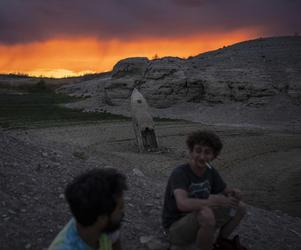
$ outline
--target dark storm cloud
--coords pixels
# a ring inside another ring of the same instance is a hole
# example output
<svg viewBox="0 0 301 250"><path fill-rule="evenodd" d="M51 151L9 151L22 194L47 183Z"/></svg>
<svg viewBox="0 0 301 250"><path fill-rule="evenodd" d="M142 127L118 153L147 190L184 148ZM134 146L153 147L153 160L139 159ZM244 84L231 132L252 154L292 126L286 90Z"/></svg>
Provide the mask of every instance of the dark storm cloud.
<svg viewBox="0 0 301 250"><path fill-rule="evenodd" d="M300 27L301 19L299 13L301 6L301 1L297 0L178 0L53 0L46 1L35 0L0 0L0 43L14 44L45 40L51 38L86 36L97 37L101 39L133 39L144 36L155 37L175 37L181 35L225 31L251 27L261 27L264 31L264 35L271 35L292 34L296 32L301 32Z"/></svg>

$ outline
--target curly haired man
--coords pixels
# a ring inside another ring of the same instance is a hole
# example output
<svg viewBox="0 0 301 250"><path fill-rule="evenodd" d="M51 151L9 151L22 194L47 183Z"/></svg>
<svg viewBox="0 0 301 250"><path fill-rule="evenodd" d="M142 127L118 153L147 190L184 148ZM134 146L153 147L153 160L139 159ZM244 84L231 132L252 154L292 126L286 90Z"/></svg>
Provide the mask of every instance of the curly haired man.
<svg viewBox="0 0 301 250"><path fill-rule="evenodd" d="M220 228L218 240L229 237L230 235L240 222L246 213L246 205L241 201L242 197L240 190L228 187L216 169L211 166L211 162L218 156L223 146L219 137L214 133L210 131L197 131L190 134L187 138L186 143L188 147L190 156L189 162L175 168L172 172L170 176L166 187L162 217L163 225L167 232L172 245L189 245L195 242L199 249L206 250L212 249L214 243L215 229Z"/></svg>

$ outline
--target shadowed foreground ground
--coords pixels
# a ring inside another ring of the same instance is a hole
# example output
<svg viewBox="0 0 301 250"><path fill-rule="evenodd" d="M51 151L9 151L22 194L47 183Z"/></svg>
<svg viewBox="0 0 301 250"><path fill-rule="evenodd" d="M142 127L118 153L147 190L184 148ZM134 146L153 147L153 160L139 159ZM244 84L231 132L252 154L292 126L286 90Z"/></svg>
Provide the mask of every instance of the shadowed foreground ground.
<svg viewBox="0 0 301 250"><path fill-rule="evenodd" d="M50 242L70 217L63 195L65 186L75 175L89 168L111 166L118 168L127 175L130 189L126 196L127 211L123 231L124 249L167 249L160 224L160 217L166 180L173 167L188 160L184 142L187 132L206 127L197 123L179 122L162 122L156 125L160 146L160 152L137 154L131 122L110 122L38 129L0 130L0 188L1 206L0 243L2 249L46 249ZM301 242L301 205L300 201L301 143L301 133L225 127L211 127L221 136L225 143L224 151L214 163L228 183L241 188L245 195L245 200L250 204L249 213L239 230L243 242L252 250L275 249L299 249ZM145 244L140 243L141 236L153 236L152 240Z"/></svg>

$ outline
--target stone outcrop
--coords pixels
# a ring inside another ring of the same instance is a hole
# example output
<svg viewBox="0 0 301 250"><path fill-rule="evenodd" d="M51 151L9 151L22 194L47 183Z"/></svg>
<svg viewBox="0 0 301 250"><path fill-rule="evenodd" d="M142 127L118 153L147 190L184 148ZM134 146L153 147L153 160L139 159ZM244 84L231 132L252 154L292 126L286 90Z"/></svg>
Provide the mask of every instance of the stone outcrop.
<svg viewBox="0 0 301 250"><path fill-rule="evenodd" d="M110 81L107 81L104 88L104 95L105 102L111 105L121 105L124 101L128 101L128 102L134 88L139 88L145 72L148 66L149 60L146 58L142 58L136 57L138 58L133 58L125 59L120 61L115 65L113 69L112 74Z"/></svg>
<svg viewBox="0 0 301 250"><path fill-rule="evenodd" d="M89 81L83 81L79 83L75 83L65 85L61 87L56 90L58 92L72 96L79 97L84 97L84 98L93 96L97 95L100 90L98 90L99 82L101 81L97 80L91 80Z"/></svg>
<svg viewBox="0 0 301 250"><path fill-rule="evenodd" d="M125 59L117 63L112 72L111 79L107 81L104 88L105 102L111 105L121 105L129 100L132 89L137 88L145 97L151 106L159 108L166 108L178 103L189 102L198 103L202 102L211 104L241 102L255 106L267 104L272 97L285 94L295 104L301 104L301 37L284 37L260 39L244 42L186 59L167 57L161 59L149 60L145 58L133 58Z"/></svg>
<svg viewBox="0 0 301 250"><path fill-rule="evenodd" d="M99 78L63 86L57 91L77 96L98 98L96 103L117 106L129 105L131 93L136 87L146 99L151 107L160 108L171 107L176 104L191 103L198 103L207 105L240 103L252 107L257 107L269 104L278 96L285 97L294 105L301 105L301 36L282 37L259 39L243 42L185 59L172 57L150 60L144 57L129 58L119 61L114 67L111 73Z"/></svg>
<svg viewBox="0 0 301 250"><path fill-rule="evenodd" d="M147 100L154 106L159 107L164 107L169 106L177 102L181 99L186 96L185 86L187 81L187 77L185 76L184 65L184 60L177 58L166 57L166 58L151 61L148 66L145 72L144 77L141 82L140 90L144 95Z"/></svg>

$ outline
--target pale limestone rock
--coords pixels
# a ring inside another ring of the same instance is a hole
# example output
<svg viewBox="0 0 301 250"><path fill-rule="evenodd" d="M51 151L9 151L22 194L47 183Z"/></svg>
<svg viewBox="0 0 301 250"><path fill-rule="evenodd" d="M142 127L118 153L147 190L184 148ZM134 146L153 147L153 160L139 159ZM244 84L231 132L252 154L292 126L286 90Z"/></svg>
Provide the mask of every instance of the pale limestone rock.
<svg viewBox="0 0 301 250"><path fill-rule="evenodd" d="M148 64L149 60L143 57L142 58L136 57L138 58L131 58L122 60L117 63L114 67L112 72L111 79L105 85L104 90L105 102L110 105L121 105L128 100L131 95L133 89L141 84L141 79L142 79Z"/></svg>
<svg viewBox="0 0 301 250"><path fill-rule="evenodd" d="M133 88L137 88L148 100L151 107L164 108L185 102L225 103L234 102L251 103L255 105L267 105L270 97L285 93L296 103L300 103L301 95L301 54L296 51L301 51L301 37L283 37L281 38L259 39L240 43L184 60L179 58L168 57L149 61L145 58L131 58L120 61L114 68L111 81L106 84L109 99L111 104L122 105L128 99Z"/></svg>
<svg viewBox="0 0 301 250"><path fill-rule="evenodd" d="M104 83L110 79L111 78L105 77L107 78L94 79L86 81L83 81L79 83L74 83L62 86L56 90L59 93L67 94L71 96L82 97L89 97L96 96L102 94L103 90L102 86L104 86Z"/></svg>
<svg viewBox="0 0 301 250"><path fill-rule="evenodd" d="M112 79L117 79L125 77L142 77L145 72L146 69L149 62L149 60L145 57L137 57L135 58L130 58L124 59L118 62L114 67L112 73Z"/></svg>
<svg viewBox="0 0 301 250"><path fill-rule="evenodd" d="M166 58L153 60L149 65L146 71L144 78L144 82L140 89L140 90L144 95L152 106L161 108L170 106L187 94L181 92L182 89L185 88L187 79L184 70L183 65L184 59L168 57Z"/></svg>
<svg viewBox="0 0 301 250"><path fill-rule="evenodd" d="M199 103L205 105L228 104L234 103L259 107L270 105L270 100L274 97L285 95L296 105L301 105L301 37L280 37L276 38L259 39L240 43L185 59L170 57L152 60L141 57L124 59L116 64L110 76L105 79L95 80L63 87L60 91L77 96L92 96L97 95L99 105L105 104L125 107L129 105L131 93L135 87L144 95L151 107L160 108L166 108L185 103Z"/></svg>

